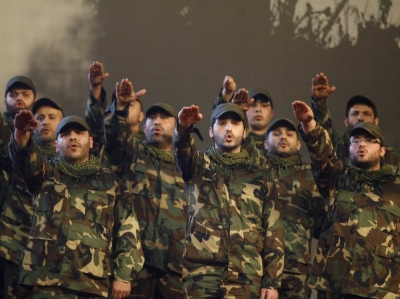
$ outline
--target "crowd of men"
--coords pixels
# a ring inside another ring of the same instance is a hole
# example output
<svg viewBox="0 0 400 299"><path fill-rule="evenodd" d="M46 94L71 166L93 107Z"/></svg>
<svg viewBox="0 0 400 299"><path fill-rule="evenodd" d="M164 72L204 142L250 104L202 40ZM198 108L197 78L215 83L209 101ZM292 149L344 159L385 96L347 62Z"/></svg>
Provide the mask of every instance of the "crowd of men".
<svg viewBox="0 0 400 299"><path fill-rule="evenodd" d="M36 98L36 88L31 78L16 76L10 79L5 88L5 111L0 120L0 298L114 298L164 298L257 298L266 299L287 298L309 298L313 288L319 298L400 298L400 154L387 144L380 128L376 104L368 97L357 95L348 100L345 112L345 124L348 129L341 138L334 129L326 100L335 90L322 72L313 78L311 105L297 100L291 106L299 125L288 118L274 118L273 99L264 88L237 89L234 78L227 76L213 106L200 109L212 109L209 132L214 144L203 150L197 150L194 135L203 138L195 126L204 119L198 105L185 106L177 113L169 103L155 103L144 112L142 103L146 90L135 91L132 82L125 78L116 84L109 107L103 83L109 76L100 62L93 62L89 68L89 95L84 119L74 115L66 116L60 104L48 98ZM304 163L300 154L301 138L309 151L311 164ZM311 246L312 238L319 240L313 259Z"/></svg>

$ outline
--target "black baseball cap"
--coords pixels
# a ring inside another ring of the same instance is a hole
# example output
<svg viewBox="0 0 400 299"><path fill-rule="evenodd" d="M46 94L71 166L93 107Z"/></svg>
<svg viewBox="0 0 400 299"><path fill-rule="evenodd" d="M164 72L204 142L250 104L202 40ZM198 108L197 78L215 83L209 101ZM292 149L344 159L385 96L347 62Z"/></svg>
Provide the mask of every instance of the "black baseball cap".
<svg viewBox="0 0 400 299"><path fill-rule="evenodd" d="M382 143L383 146L384 142L384 136L381 130L378 126L373 123L369 122L358 122L350 132L350 136L355 136L353 135L361 134L366 132L375 138L380 139Z"/></svg>
<svg viewBox="0 0 400 299"><path fill-rule="evenodd" d="M364 104L370 107L372 107L372 109L374 112L374 117L376 118L378 113L377 110L376 104L370 99L364 96L360 95L358 95L351 97L348 101L346 107L346 118L348 115L349 109L355 105L358 104Z"/></svg>
<svg viewBox="0 0 400 299"><path fill-rule="evenodd" d="M297 132L297 129L294 123L289 119L283 118L278 118L280 119L276 119L271 122L268 127L266 133L268 136L269 132L278 127L285 127Z"/></svg>
<svg viewBox="0 0 400 299"><path fill-rule="evenodd" d="M32 108L32 113L35 115L38 110L42 107L45 106L51 107L61 111L64 116L64 112L62 108L56 103L52 100L48 98L40 98L35 101Z"/></svg>
<svg viewBox="0 0 400 299"><path fill-rule="evenodd" d="M218 119L219 118L224 114L228 112L232 112L237 114L242 121L246 128L247 122L247 120L245 114L241 108L236 104L228 102L219 105L212 111L211 118L211 124L213 123L214 119Z"/></svg>
<svg viewBox="0 0 400 299"><path fill-rule="evenodd" d="M273 109L273 105L272 98L270 94L267 90L260 88L251 88L248 90L249 94L249 98L255 98L263 100L270 103L272 109Z"/></svg>
<svg viewBox="0 0 400 299"><path fill-rule="evenodd" d="M170 105L166 103L156 103L146 110L146 118L148 118L148 116L160 110L164 112L170 116L175 117L173 118L177 119L177 114L173 107Z"/></svg>
<svg viewBox="0 0 400 299"><path fill-rule="evenodd" d="M63 118L58 125L56 131L56 136L58 136L58 134L62 132L68 127L73 124L76 125L85 131L88 131L90 135L91 134L90 129L87 123L81 118L77 116L68 116L64 118Z"/></svg>
<svg viewBox="0 0 400 299"><path fill-rule="evenodd" d="M20 84L26 86L28 90L29 89L33 90L35 97L36 95L36 89L31 79L27 77L23 76L15 76L9 80L6 86L5 95L6 96L8 92L12 89L13 85Z"/></svg>

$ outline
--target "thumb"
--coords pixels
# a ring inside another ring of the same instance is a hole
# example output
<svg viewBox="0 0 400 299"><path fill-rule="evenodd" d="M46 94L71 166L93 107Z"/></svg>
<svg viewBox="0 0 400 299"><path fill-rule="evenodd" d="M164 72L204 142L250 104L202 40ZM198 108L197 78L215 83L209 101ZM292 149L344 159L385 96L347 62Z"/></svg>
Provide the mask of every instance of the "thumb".
<svg viewBox="0 0 400 299"><path fill-rule="evenodd" d="M141 90L136 93L136 97L139 98L145 94L146 93L146 89L143 89Z"/></svg>

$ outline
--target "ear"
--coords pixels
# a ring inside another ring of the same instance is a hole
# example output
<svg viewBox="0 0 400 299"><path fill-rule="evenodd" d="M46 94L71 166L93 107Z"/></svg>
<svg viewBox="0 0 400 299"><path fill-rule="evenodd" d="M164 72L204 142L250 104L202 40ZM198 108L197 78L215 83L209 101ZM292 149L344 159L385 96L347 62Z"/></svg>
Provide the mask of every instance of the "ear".
<svg viewBox="0 0 400 299"><path fill-rule="evenodd" d="M54 142L54 143L56 150L56 152L59 152L58 145L57 141Z"/></svg>
<svg viewBox="0 0 400 299"><path fill-rule="evenodd" d="M146 125L143 125L143 131L145 131L146 127Z"/></svg>
<svg viewBox="0 0 400 299"><path fill-rule="evenodd" d="M268 149L268 141L266 140L264 140L264 147L267 151Z"/></svg>
<svg viewBox="0 0 400 299"><path fill-rule="evenodd" d="M144 114L141 110L139 118L139 122L141 122L144 118Z"/></svg>
<svg viewBox="0 0 400 299"><path fill-rule="evenodd" d="M347 128L348 128L348 118L346 117L344 117L344 123Z"/></svg>
<svg viewBox="0 0 400 299"><path fill-rule="evenodd" d="M374 120L374 124L377 125L379 124L379 119L377 116Z"/></svg>
<svg viewBox="0 0 400 299"><path fill-rule="evenodd" d="M243 135L243 139L245 139L247 135L247 131L245 127L244 130Z"/></svg>
<svg viewBox="0 0 400 299"><path fill-rule="evenodd" d="M213 129L211 126L209 129L209 135L212 139L214 136Z"/></svg>
<svg viewBox="0 0 400 299"><path fill-rule="evenodd" d="M299 151L301 147L301 143L298 139L297 144L297 150Z"/></svg>
<svg viewBox="0 0 400 299"><path fill-rule="evenodd" d="M93 147L93 137L89 137L90 149L94 148Z"/></svg>
<svg viewBox="0 0 400 299"><path fill-rule="evenodd" d="M386 151L386 147L381 147L379 151L380 156L381 158L385 155Z"/></svg>

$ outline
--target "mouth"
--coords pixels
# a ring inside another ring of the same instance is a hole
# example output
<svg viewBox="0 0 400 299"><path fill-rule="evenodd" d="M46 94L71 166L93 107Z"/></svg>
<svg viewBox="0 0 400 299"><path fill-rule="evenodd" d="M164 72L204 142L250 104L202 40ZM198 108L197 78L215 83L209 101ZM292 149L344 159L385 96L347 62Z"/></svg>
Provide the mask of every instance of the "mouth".
<svg viewBox="0 0 400 299"><path fill-rule="evenodd" d="M69 144L68 148L70 148L74 150L81 147L80 146L80 145L76 143L72 143L70 144Z"/></svg>
<svg viewBox="0 0 400 299"><path fill-rule="evenodd" d="M225 135L225 139L227 142L231 142L234 138L235 137L231 134L227 134Z"/></svg>

